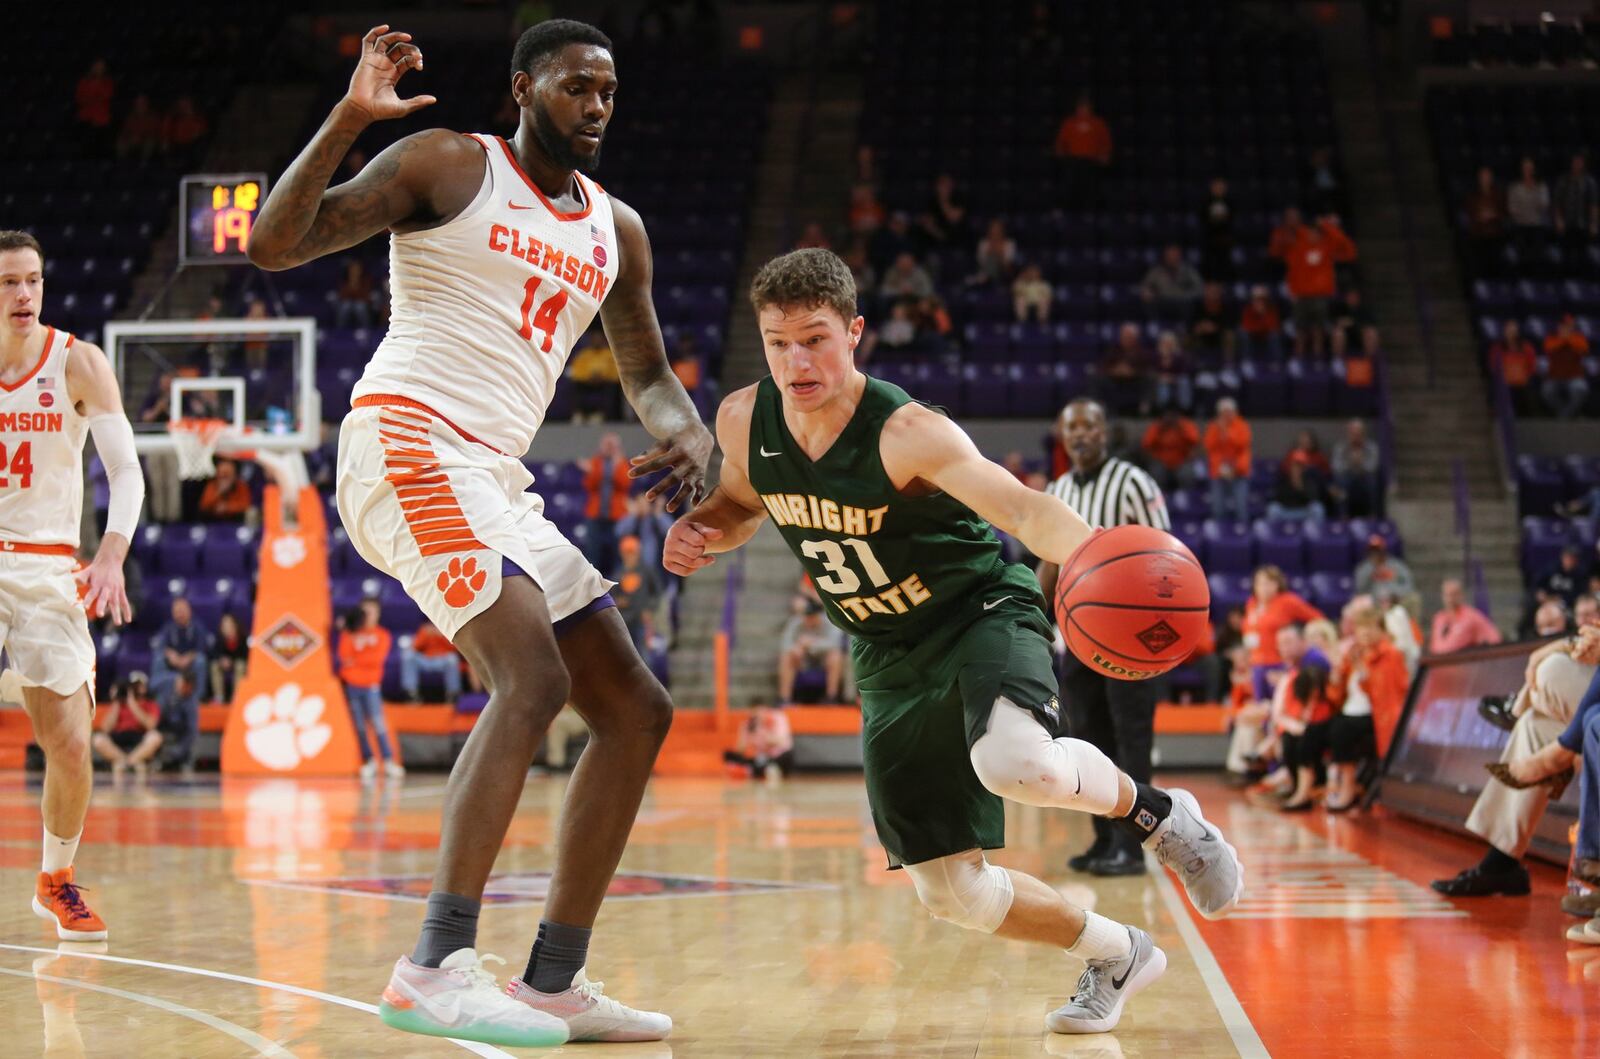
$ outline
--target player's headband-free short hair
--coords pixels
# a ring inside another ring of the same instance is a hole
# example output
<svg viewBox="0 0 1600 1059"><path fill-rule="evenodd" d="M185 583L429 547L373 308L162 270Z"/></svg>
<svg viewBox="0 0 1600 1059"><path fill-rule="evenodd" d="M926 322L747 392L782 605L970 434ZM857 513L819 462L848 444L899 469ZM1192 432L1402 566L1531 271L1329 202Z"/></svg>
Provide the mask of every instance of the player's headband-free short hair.
<svg viewBox="0 0 1600 1059"><path fill-rule="evenodd" d="M573 44L587 44L614 51L611 39L597 27L583 22L565 19L549 19L533 25L522 33L514 48L511 67L511 75L522 72L532 75L535 67L567 46Z"/></svg>
<svg viewBox="0 0 1600 1059"><path fill-rule="evenodd" d="M0 253L16 250L31 249L39 256L42 266L44 259L42 247L37 238L30 233L17 230L0 230Z"/></svg>
<svg viewBox="0 0 1600 1059"><path fill-rule="evenodd" d="M818 248L805 248L784 254L769 261L758 271L751 285L750 300L757 313L771 305L785 310L827 308L835 310L847 325L857 314L857 290L852 272L843 259L829 250Z"/></svg>

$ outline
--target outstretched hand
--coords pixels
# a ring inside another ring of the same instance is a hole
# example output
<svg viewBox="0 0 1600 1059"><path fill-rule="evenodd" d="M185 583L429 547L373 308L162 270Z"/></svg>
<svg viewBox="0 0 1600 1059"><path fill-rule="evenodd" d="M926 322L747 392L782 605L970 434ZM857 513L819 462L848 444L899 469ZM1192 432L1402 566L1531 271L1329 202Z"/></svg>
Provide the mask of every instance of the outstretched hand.
<svg viewBox="0 0 1600 1059"><path fill-rule="evenodd" d="M389 25L380 25L368 31L362 40L360 60L352 76L346 99L376 120L404 117L435 102L436 98L430 95L421 95L406 99L399 98L395 89L399 80L411 69L423 70L423 56L420 48L411 43L411 35L400 31L389 32Z"/></svg>
<svg viewBox="0 0 1600 1059"><path fill-rule="evenodd" d="M681 506L693 509L707 494L705 483L708 465L714 445L712 435L702 424L696 424L657 444L650 452L630 459L629 477L637 479L665 469L669 472L647 492L646 498L650 500L671 490L666 506L667 512L674 512Z"/></svg>

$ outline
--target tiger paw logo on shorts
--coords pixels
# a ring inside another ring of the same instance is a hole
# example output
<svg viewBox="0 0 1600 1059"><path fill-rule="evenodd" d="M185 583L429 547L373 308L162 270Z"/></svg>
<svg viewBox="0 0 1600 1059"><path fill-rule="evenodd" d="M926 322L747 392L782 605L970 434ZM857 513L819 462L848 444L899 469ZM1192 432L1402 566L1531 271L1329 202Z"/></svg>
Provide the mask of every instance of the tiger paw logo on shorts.
<svg viewBox="0 0 1600 1059"><path fill-rule="evenodd" d="M290 682L280 686L274 694L258 694L243 707L246 749L259 764L276 771L288 771L320 754L330 741L332 732L328 724L320 723L326 704L320 695L303 696L298 684Z"/></svg>
<svg viewBox="0 0 1600 1059"><path fill-rule="evenodd" d="M469 557L464 561L459 558L451 558L446 570L440 573L436 581L437 588L443 595L445 601L451 608L462 608L471 604L485 585L487 578L487 571L479 568L475 557Z"/></svg>

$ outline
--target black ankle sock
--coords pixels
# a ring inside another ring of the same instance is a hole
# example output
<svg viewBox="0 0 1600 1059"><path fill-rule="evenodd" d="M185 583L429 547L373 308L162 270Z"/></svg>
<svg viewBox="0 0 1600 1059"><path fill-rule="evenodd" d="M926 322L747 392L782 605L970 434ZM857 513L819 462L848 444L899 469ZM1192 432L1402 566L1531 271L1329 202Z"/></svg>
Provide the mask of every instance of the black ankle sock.
<svg viewBox="0 0 1600 1059"><path fill-rule="evenodd" d="M585 966L592 928L579 927L542 920L523 979L524 983L536 990L545 993L558 993L569 989L577 972Z"/></svg>
<svg viewBox="0 0 1600 1059"><path fill-rule="evenodd" d="M1480 871L1487 874L1503 874L1517 871L1521 868L1520 861L1506 854L1495 847L1490 846L1479 866Z"/></svg>
<svg viewBox="0 0 1600 1059"><path fill-rule="evenodd" d="M462 948L474 948L476 944L476 932L481 902L446 892L434 892L429 895L422 931L412 957L413 962L423 966L437 968L449 955Z"/></svg>
<svg viewBox="0 0 1600 1059"><path fill-rule="evenodd" d="M1172 804L1170 796L1156 787L1134 781L1135 797L1133 805L1127 815L1111 821L1126 832L1131 833L1142 842L1170 815Z"/></svg>

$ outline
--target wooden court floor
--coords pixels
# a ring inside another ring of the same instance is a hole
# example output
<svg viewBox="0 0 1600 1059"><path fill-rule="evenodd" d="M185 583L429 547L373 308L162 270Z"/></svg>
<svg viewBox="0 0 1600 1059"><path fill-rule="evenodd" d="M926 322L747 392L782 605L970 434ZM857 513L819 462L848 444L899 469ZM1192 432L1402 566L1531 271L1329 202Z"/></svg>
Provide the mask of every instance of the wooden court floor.
<svg viewBox="0 0 1600 1059"><path fill-rule="evenodd" d="M1203 779L1187 779L1246 858L1248 893L1236 919L1203 923L1164 876L1090 883L1063 872L1064 857L1089 841L1087 821L1064 813L1013 808L1002 863L1044 876L1082 903L1150 930L1171 957L1167 976L1131 1004L1116 1034L1069 1038L1046 1033L1042 1016L1071 994L1080 965L1056 951L960 932L922 914L904 873L884 871L856 776L765 784L657 779L597 930L589 971L621 999L671 1012L678 1030L661 1045L570 1045L562 1054L634 1056L1077 1056L1081 1057L1344 1056L1556 1057L1600 1055L1600 952L1563 941L1559 873L1538 869L1534 897L1455 906L1427 891L1426 881L1471 861L1467 843L1399 821L1269 815ZM397 783L214 780L98 788L78 871L111 931L109 944L69 951L27 909L38 857L37 780L0 776L0 1056L441 1056L507 1053L389 1032L372 1013L390 963L412 944L433 861L443 777L417 774ZM508 958L501 977L519 972L534 930L563 779L531 778L492 883L479 948Z"/></svg>

